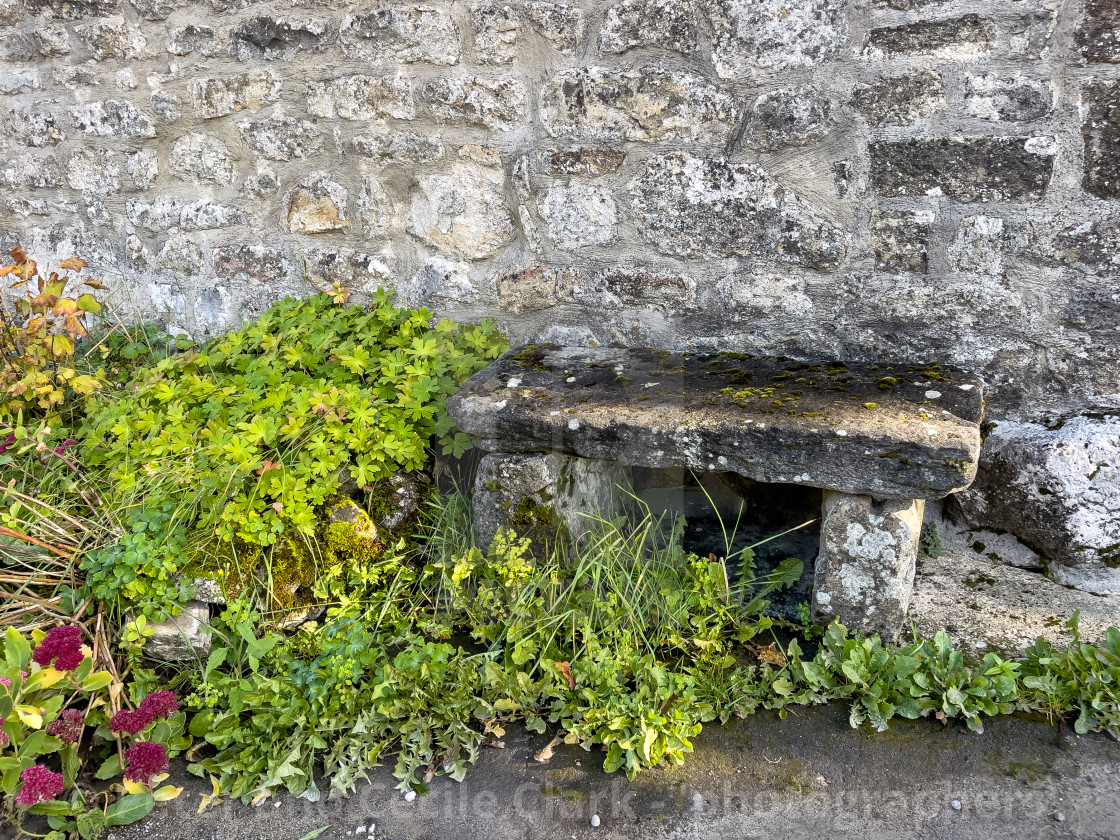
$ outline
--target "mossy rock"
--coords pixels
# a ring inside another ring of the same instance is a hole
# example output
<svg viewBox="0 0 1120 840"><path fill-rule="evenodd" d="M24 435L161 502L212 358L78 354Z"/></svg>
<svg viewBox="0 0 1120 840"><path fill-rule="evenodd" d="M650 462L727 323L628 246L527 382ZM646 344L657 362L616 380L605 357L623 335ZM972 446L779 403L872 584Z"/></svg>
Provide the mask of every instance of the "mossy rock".
<svg viewBox="0 0 1120 840"><path fill-rule="evenodd" d="M381 553L383 545L378 527L367 512L353 500L345 499L333 504L330 509L325 530L325 539L327 546L336 556L362 562L374 559Z"/></svg>
<svg viewBox="0 0 1120 840"><path fill-rule="evenodd" d="M509 520L509 528L519 536L530 540L530 552L538 558L548 557L560 546L570 547L572 543L571 532L566 522L551 505L542 504L530 497L525 497L514 507Z"/></svg>

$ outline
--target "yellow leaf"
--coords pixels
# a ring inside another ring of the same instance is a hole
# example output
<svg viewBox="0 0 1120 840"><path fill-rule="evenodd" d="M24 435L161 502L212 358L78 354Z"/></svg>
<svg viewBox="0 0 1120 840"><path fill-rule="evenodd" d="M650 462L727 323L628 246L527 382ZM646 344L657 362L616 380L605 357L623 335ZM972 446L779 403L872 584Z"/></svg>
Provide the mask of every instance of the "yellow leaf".
<svg viewBox="0 0 1120 840"><path fill-rule="evenodd" d="M220 787L217 778L212 775L210 777L214 791L210 794L200 794L201 801L197 813L200 814L211 808L215 807L221 802Z"/></svg>
<svg viewBox="0 0 1120 840"><path fill-rule="evenodd" d="M65 674L52 667L48 667L35 672L29 676L25 684L25 691L28 692L45 689L50 687L64 678Z"/></svg>
<svg viewBox="0 0 1120 840"><path fill-rule="evenodd" d="M21 722L25 725L33 729L40 729L43 724L42 716L39 710L35 707L25 705L21 705L14 708Z"/></svg>
<svg viewBox="0 0 1120 840"><path fill-rule="evenodd" d="M184 788L171 785L166 785L153 793L153 797L156 802L164 802L172 800L178 797L182 792Z"/></svg>
<svg viewBox="0 0 1120 840"><path fill-rule="evenodd" d="M126 791L130 794L148 793L148 786L141 782L131 779L125 778L123 783Z"/></svg>

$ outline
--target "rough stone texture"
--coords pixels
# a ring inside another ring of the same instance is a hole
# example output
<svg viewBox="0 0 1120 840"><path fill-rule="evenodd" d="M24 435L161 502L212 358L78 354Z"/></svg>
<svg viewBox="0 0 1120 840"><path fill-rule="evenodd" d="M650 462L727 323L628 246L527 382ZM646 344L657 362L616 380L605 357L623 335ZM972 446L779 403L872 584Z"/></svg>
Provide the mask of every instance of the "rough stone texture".
<svg viewBox="0 0 1120 840"><path fill-rule="evenodd" d="M189 24L172 29L169 36L167 51L174 55L183 56L198 52L205 57L213 56L217 51L217 37L214 29L209 26L193 24Z"/></svg>
<svg viewBox="0 0 1120 840"><path fill-rule="evenodd" d="M1092 222L1088 221L1065 230L1059 234L1056 244L1060 259L1070 265L1080 265L1094 271L1102 271L1106 273L1120 273L1120 217L1113 221Z"/></svg>
<svg viewBox="0 0 1120 840"><path fill-rule="evenodd" d="M291 59L296 53L304 51L320 51L336 37L336 31L330 22L323 20L313 20L285 17L259 16L243 21L230 35L230 55L242 61L253 59Z"/></svg>
<svg viewBox="0 0 1120 840"><path fill-rule="evenodd" d="M413 119L416 109L410 80L399 75L387 77L375 77L364 75L351 75L327 81L307 84L308 112L314 116L330 118L337 117L350 120L369 120L381 117L390 117L400 119Z"/></svg>
<svg viewBox="0 0 1120 840"><path fill-rule="evenodd" d="M134 138L150 138L155 136L155 130L151 120L129 102L110 99L72 108L70 112L76 128L87 133L102 137L111 137L120 136Z"/></svg>
<svg viewBox="0 0 1120 840"><path fill-rule="evenodd" d="M425 87L424 95L434 117L441 122L460 123L507 131L526 116L526 87L520 80L512 77L470 77L465 78L445 78L430 83Z"/></svg>
<svg viewBox="0 0 1120 840"><path fill-rule="evenodd" d="M349 59L367 59L380 62L425 63L448 66L458 64L461 52L461 33L448 9L429 5L398 5L386 2L375 3L373 10L357 15L348 15L342 20L341 35L342 49Z"/></svg>
<svg viewBox="0 0 1120 840"><path fill-rule="evenodd" d="M815 268L836 267L846 254L846 236L839 226L824 219L760 167L748 164L730 164L721 159L705 160L683 153L660 154L647 160L644 172L630 184L631 204L641 235L661 252L684 257L699 255L756 255Z"/></svg>
<svg viewBox="0 0 1120 840"><path fill-rule="evenodd" d="M955 239L949 248L948 254L953 267L960 271L970 271L993 276L1000 276L1003 272L1004 219L998 217L986 216L971 216L963 219Z"/></svg>
<svg viewBox="0 0 1120 840"><path fill-rule="evenodd" d="M545 175L574 175L597 176L617 171L625 159L625 151L617 148L596 148L588 147L571 150L563 150L555 149L542 151L539 156L544 166Z"/></svg>
<svg viewBox="0 0 1120 840"><path fill-rule="evenodd" d="M344 187L330 179L329 173L317 171L304 178L291 193L287 218L287 226L292 233L313 234L346 229L350 226L347 216L347 195Z"/></svg>
<svg viewBox="0 0 1120 840"><path fill-rule="evenodd" d="M872 224L872 246L875 251L875 268L887 271L902 271L927 274L929 242L934 217L930 212L888 211L879 214Z"/></svg>
<svg viewBox="0 0 1120 840"><path fill-rule="evenodd" d="M1051 145L1032 146L1031 140L1048 138L979 138L965 140L950 139L877 142L870 145L871 179L874 186L883 196L943 195L966 202L1015 201L1038 201L1050 182L1053 165Z"/></svg>
<svg viewBox="0 0 1120 840"><path fill-rule="evenodd" d="M815 562L812 610L815 623L826 625L837 617L850 629L879 634L885 639L897 640L905 628L915 572L919 537L924 511L925 501L908 499L877 502L868 495L849 495L826 490L823 498L820 550Z"/></svg>
<svg viewBox="0 0 1120 840"><path fill-rule="evenodd" d="M742 141L745 145L770 151L788 145L801 146L818 140L826 134L830 127L831 102L826 97L811 87L799 87L770 92L759 96L754 102L747 115Z"/></svg>
<svg viewBox="0 0 1120 840"><path fill-rule="evenodd" d="M955 500L968 525L1008 531L1043 554L1048 575L1059 583L1097 594L1120 595L1120 417L1106 417L1100 421L1078 416L1051 430L1036 424L998 423L986 438L981 455L983 473L979 482Z"/></svg>
<svg viewBox="0 0 1120 840"><path fill-rule="evenodd" d="M490 2L473 4L470 8L471 21L474 31L474 43L475 55L479 63L496 65L511 64L517 56L517 38L521 25L521 20L518 12L509 6Z"/></svg>
<svg viewBox="0 0 1120 840"><path fill-rule="evenodd" d="M133 60L154 57L154 53L149 50L146 38L138 27L127 23L123 19L118 17L75 27L74 31L77 37L92 54L95 59L100 60L115 58Z"/></svg>
<svg viewBox="0 0 1120 840"><path fill-rule="evenodd" d="M378 165L386 165L390 163L409 164L428 164L444 159L444 146L439 136L426 136L409 132L388 133L357 135L351 141L354 151L361 156L373 159Z"/></svg>
<svg viewBox="0 0 1120 840"><path fill-rule="evenodd" d="M1066 622L1075 611L1080 611L1080 631L1084 642L1099 644L1108 628L1120 626L1120 598L1093 595L1064 587L1047 579L1038 573L1016 568L965 552L950 550L937 559L919 555L909 614L919 636L930 638L939 630L947 630L957 646L978 659L990 651L1005 657L1020 656L1039 636L1061 648L1069 642L1062 631Z"/></svg>
<svg viewBox="0 0 1120 840"><path fill-rule="evenodd" d="M978 379L940 368L867 367L837 363L808 364L767 357L744 359L724 355L684 353L645 349L601 349L532 345L509 353L467 382L447 404L460 429L478 438L486 451L549 451L652 467L675 467L736 472L757 481L800 484L888 498L938 498L971 484L979 451L979 425L983 385Z"/></svg>
<svg viewBox="0 0 1120 840"><path fill-rule="evenodd" d="M732 99L693 74L646 67L634 70L616 71L602 66L565 71L549 81L541 95L541 119L550 136L637 140L683 137L695 138L701 133L724 131L733 113Z"/></svg>
<svg viewBox="0 0 1120 840"><path fill-rule="evenodd" d="M583 11L570 3L549 2L545 0L534 0L528 3L527 12L531 23L536 32L548 41L559 52L568 56L572 56L583 34Z"/></svg>
<svg viewBox="0 0 1120 840"><path fill-rule="evenodd" d="M960 18L934 21L919 21L896 27L875 28L869 34L863 56L873 60L911 55L928 55L951 60L974 60L988 53L992 48L996 35L996 28L992 21L975 14L969 14Z"/></svg>
<svg viewBox="0 0 1120 840"><path fill-rule="evenodd" d="M1085 146L1085 172L1083 186L1086 191L1101 198L1110 199L1120 199L1120 80L1089 83L1082 88L1083 115L1082 135Z"/></svg>
<svg viewBox="0 0 1120 840"><path fill-rule="evenodd" d="M198 133L190 133L178 138L172 146L168 162L169 169L179 177L197 183L208 182L221 185L230 183L234 180L233 158L226 144L215 136Z"/></svg>
<svg viewBox="0 0 1120 840"><path fill-rule="evenodd" d="M144 643L143 652L146 658L157 661L178 662L205 660L209 653L211 644L211 633L209 625L209 605L201 601L188 601L181 613L162 622L149 623L147 628L153 632Z"/></svg>
<svg viewBox="0 0 1120 840"><path fill-rule="evenodd" d="M1025 122L1040 119L1046 116L1052 110L1053 92L1046 82L1021 76L1003 77L992 74L967 74L965 78L965 106L969 115L991 121Z"/></svg>
<svg viewBox="0 0 1120 840"><path fill-rule="evenodd" d="M531 311L546 309L562 301L571 301L573 297L573 274L568 270L538 265L518 271L499 275L496 279L496 289L499 305L515 314Z"/></svg>
<svg viewBox="0 0 1120 840"><path fill-rule="evenodd" d="M101 149L84 149L71 157L67 163L67 181L71 188L87 193L104 196L118 192L120 188L120 169L113 159L113 152Z"/></svg>
<svg viewBox="0 0 1120 840"><path fill-rule="evenodd" d="M237 124L241 136L247 146L267 160L278 161L289 161L294 158L305 157L319 148L322 141L322 134L316 126L308 121L282 115L277 115L256 121L243 121Z"/></svg>
<svg viewBox="0 0 1120 840"><path fill-rule="evenodd" d="M931 69L922 71L893 76L884 76L873 82L860 85L853 92L853 105L861 112L871 125L912 125L931 116L945 104L943 85L940 75Z"/></svg>
<svg viewBox="0 0 1120 840"><path fill-rule="evenodd" d="M559 249L570 251L579 250L585 247L608 244L613 237L618 219L617 208L609 190L603 187L572 182L565 186L551 187L538 204L538 213L546 224L546 235Z"/></svg>
<svg viewBox="0 0 1120 840"><path fill-rule="evenodd" d="M206 119L221 117L247 109L253 111L278 100L282 82L269 69L223 77L193 79L188 86L189 94L196 116Z"/></svg>
<svg viewBox="0 0 1120 840"><path fill-rule="evenodd" d="M461 160L453 165L447 174L435 174L422 177L412 191L407 231L440 251L457 253L472 259L482 259L494 253L513 236L513 223L503 195L504 174L500 169Z"/></svg>
<svg viewBox="0 0 1120 840"><path fill-rule="evenodd" d="M608 9L599 37L599 50L604 53L622 53L632 48L641 46L666 48L687 55L696 51L698 47L698 36L697 25L699 14L696 3L691 0L624 0Z"/></svg>
<svg viewBox="0 0 1120 840"><path fill-rule="evenodd" d="M554 454L489 454L479 462L472 500L474 509L476 542L485 550L499 530L510 527L512 519L525 498L531 500L532 506L546 509L563 523L568 533L564 535L577 543L590 527L589 514L610 517L613 511L621 509L630 485L629 470L613 462L570 457ZM531 534L538 539L556 538L556 527L544 516L537 515L543 520L534 530L551 532Z"/></svg>
<svg viewBox="0 0 1120 840"><path fill-rule="evenodd" d="M721 78L733 78L747 74L756 67L777 70L818 65L846 47L848 42L847 14L849 5L841 0L713 0L709 9L710 20L715 34L712 59L717 73Z"/></svg>
<svg viewBox="0 0 1120 840"><path fill-rule="evenodd" d="M1112 0L1084 0L1084 8L1083 17L1075 37L1082 54L1088 61L1120 63L1120 7Z"/></svg>

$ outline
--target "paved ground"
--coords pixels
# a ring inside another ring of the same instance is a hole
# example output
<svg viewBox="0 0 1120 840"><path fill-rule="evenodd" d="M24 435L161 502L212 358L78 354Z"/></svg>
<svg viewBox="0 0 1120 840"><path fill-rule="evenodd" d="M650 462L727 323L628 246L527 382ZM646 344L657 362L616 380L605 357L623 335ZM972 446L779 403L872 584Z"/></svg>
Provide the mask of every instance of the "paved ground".
<svg viewBox="0 0 1120 840"><path fill-rule="evenodd" d="M385 770L348 800L314 805L285 796L255 808L227 802L201 816L195 814L205 783L181 773L187 789L178 801L161 806L145 823L115 831L114 840L298 840L326 825L321 840L351 837L505 840L509 838L737 838L884 838L983 838L1120 838L1120 745L1103 735L1091 735L1066 744L1045 721L1016 717L992 721L983 736L930 721L897 721L885 735L850 729L844 704L800 710L785 721L766 713L723 727L709 726L695 742L696 752L683 766L649 770L632 783L601 773L601 756L573 748L559 748L547 765L531 760L546 739L510 731L504 750L489 749L462 784L437 779L430 795L406 803Z"/></svg>

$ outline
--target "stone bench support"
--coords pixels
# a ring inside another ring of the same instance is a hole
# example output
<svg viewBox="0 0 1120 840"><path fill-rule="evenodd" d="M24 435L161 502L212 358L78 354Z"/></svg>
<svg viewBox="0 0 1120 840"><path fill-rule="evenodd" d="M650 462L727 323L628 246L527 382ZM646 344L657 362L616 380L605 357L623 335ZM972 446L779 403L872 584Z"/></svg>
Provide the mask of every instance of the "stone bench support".
<svg viewBox="0 0 1120 840"><path fill-rule="evenodd" d="M925 505L924 500L890 500L877 502L869 496L825 491L822 509L820 547L814 570L813 618L816 623L827 624L837 617L851 629L870 633L875 632L887 639L896 640L905 627L915 572L919 540Z"/></svg>

